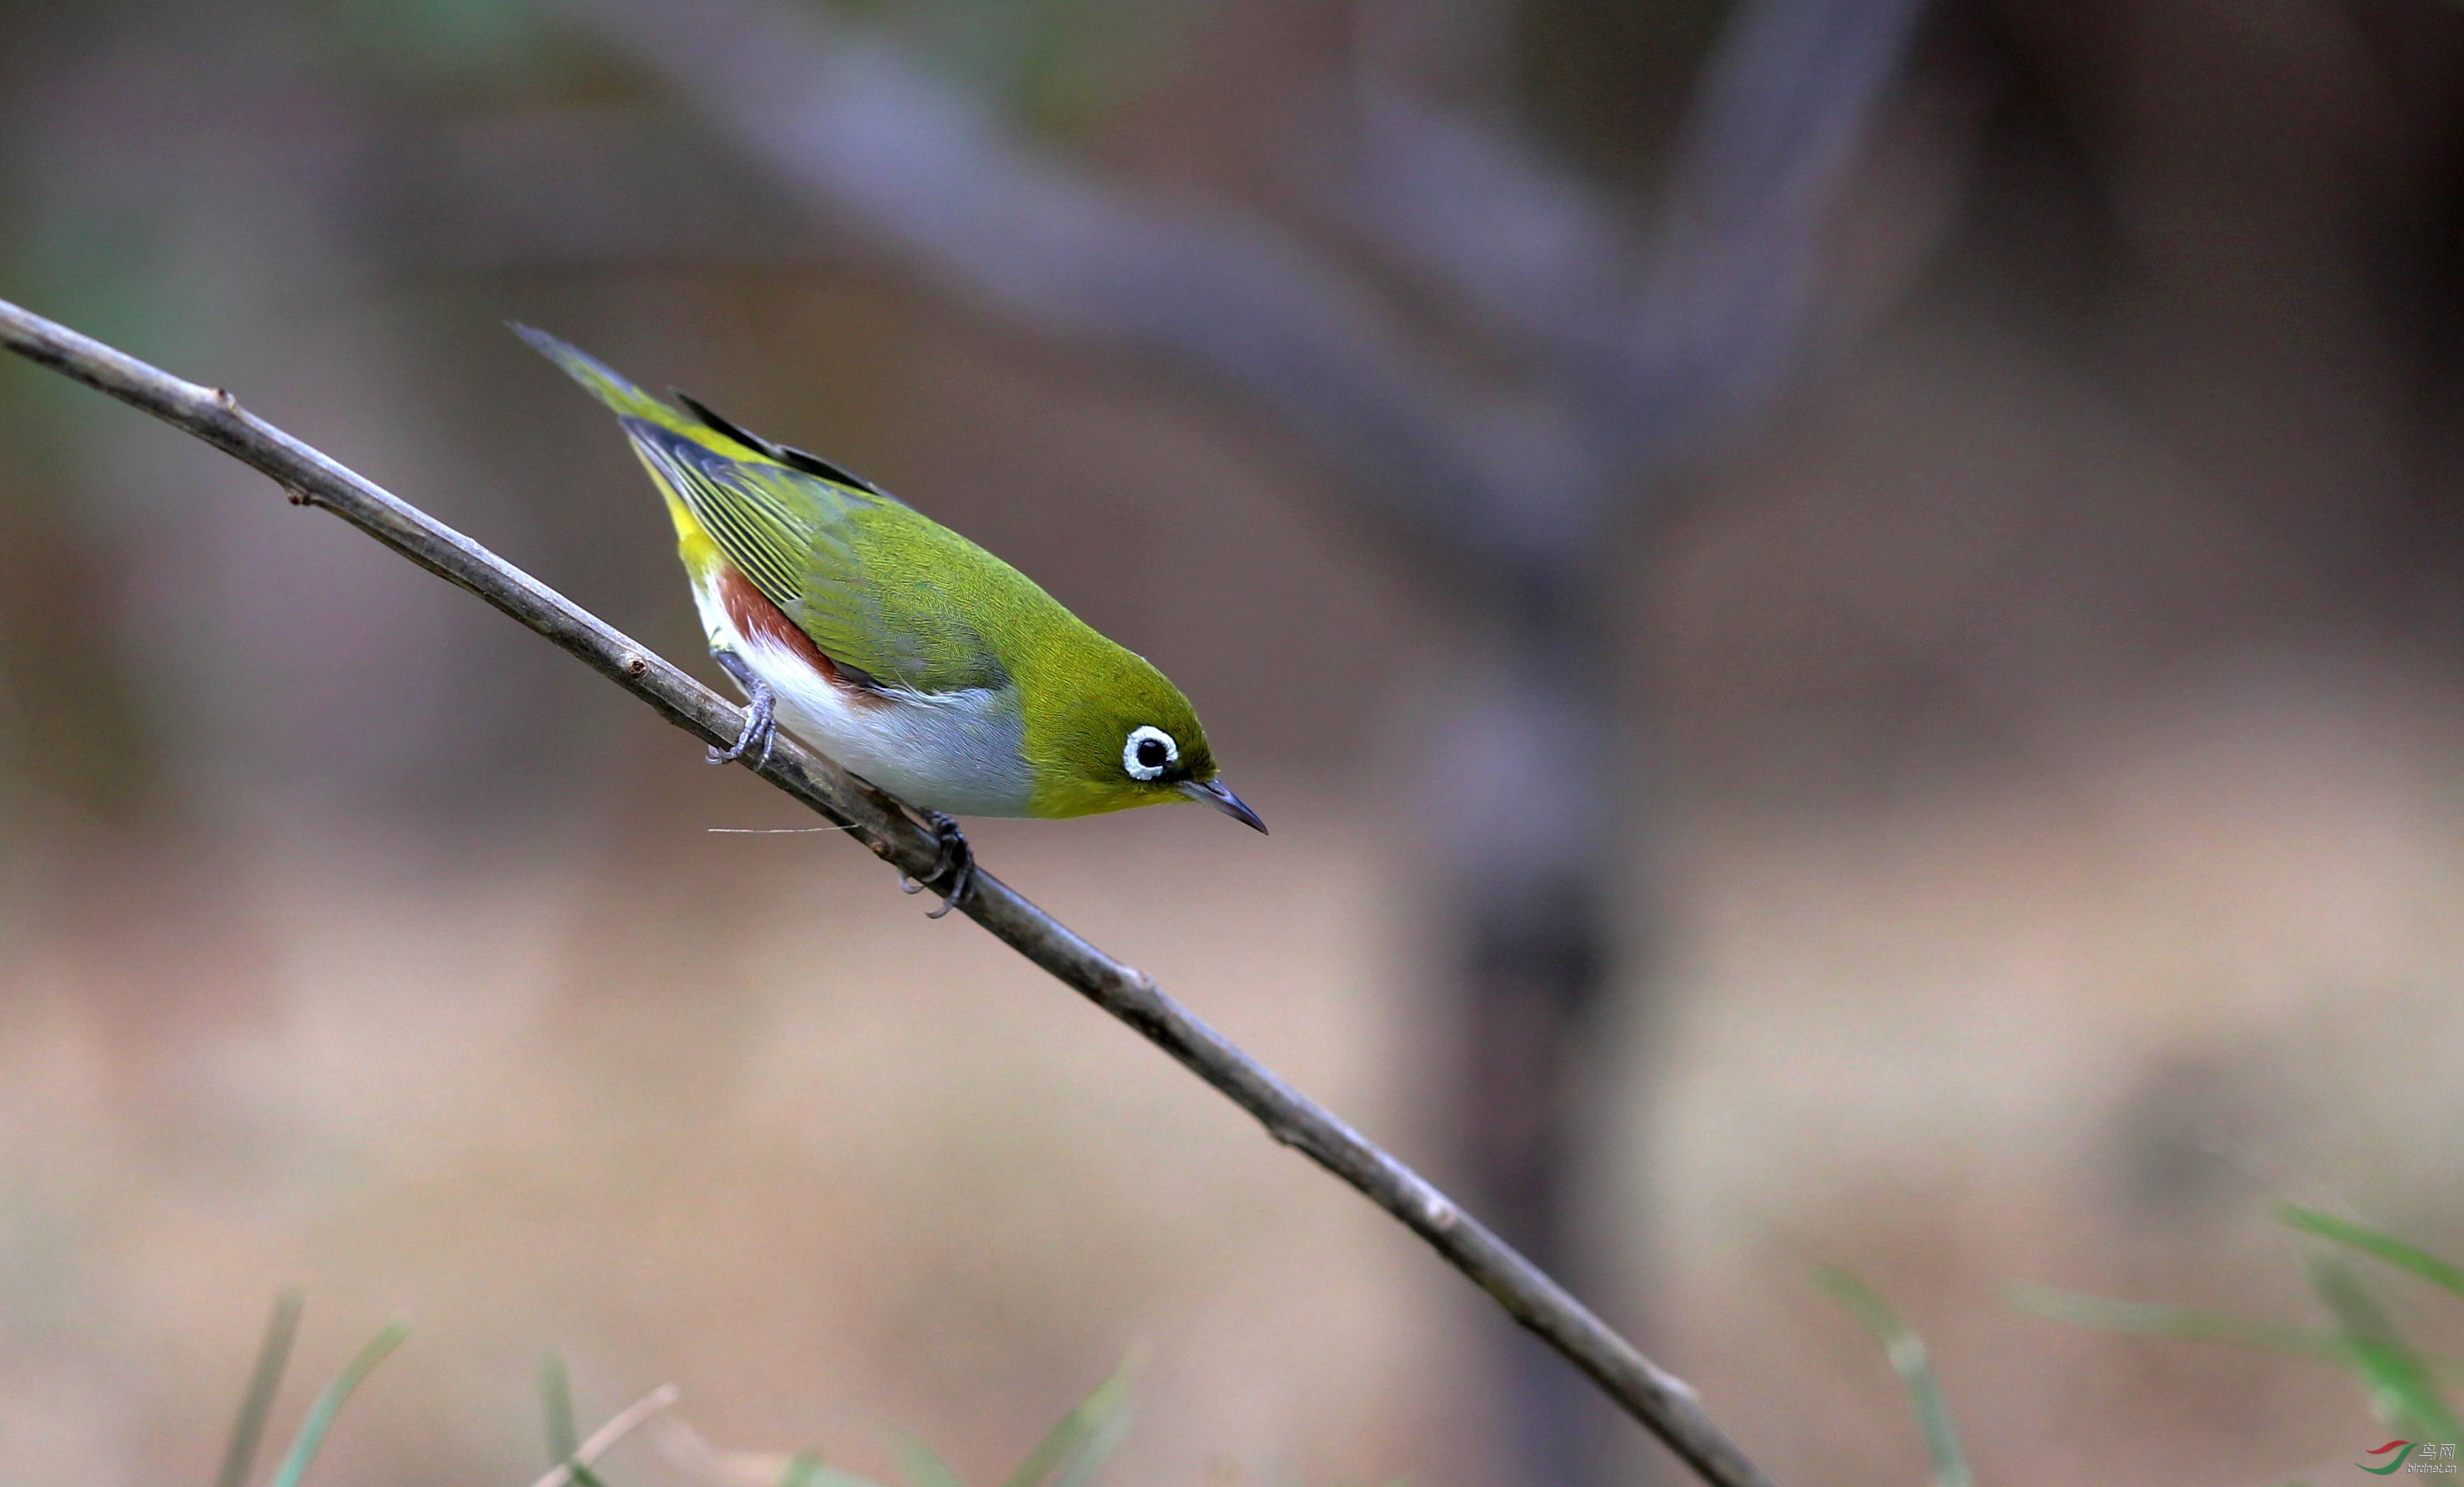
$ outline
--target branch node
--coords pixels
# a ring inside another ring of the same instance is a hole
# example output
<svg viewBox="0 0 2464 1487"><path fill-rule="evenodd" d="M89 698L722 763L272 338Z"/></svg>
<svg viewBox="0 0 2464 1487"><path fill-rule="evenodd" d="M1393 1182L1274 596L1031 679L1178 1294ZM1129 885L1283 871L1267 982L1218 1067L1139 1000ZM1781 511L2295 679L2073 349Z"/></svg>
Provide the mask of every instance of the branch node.
<svg viewBox="0 0 2464 1487"><path fill-rule="evenodd" d="M1281 1146L1307 1153L1313 1150L1303 1128L1297 1124L1282 1118L1262 1118L1262 1123L1271 1139Z"/></svg>
<svg viewBox="0 0 2464 1487"><path fill-rule="evenodd" d="M637 653L627 653L623 660L622 668L627 676L638 678L646 674L649 669L649 662L645 657Z"/></svg>

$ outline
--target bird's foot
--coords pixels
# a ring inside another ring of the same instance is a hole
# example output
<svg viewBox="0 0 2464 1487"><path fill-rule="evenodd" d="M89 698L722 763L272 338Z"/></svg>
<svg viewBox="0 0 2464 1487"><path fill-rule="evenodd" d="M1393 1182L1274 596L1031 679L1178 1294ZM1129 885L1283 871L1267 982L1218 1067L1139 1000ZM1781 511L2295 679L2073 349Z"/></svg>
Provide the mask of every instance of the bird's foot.
<svg viewBox="0 0 2464 1487"><path fill-rule="evenodd" d="M972 886L975 864L972 849L955 819L938 811L924 811L919 814L938 843L938 856L932 873L922 881L901 877L901 890L913 895L930 886L942 894L942 907L928 913L928 918L938 919L949 913Z"/></svg>
<svg viewBox="0 0 2464 1487"><path fill-rule="evenodd" d="M712 654L746 692L748 700L743 726L733 745L723 751L714 745L707 752L707 761L714 765L737 761L758 749L753 760L757 768L767 762L776 736L775 690L732 651L716 650Z"/></svg>

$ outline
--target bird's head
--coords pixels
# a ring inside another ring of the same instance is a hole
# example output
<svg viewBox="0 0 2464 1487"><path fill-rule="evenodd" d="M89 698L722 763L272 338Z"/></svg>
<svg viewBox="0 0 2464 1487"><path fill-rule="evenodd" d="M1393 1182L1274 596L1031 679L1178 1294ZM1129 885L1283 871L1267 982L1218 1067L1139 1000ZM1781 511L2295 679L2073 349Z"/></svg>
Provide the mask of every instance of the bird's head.
<svg viewBox="0 0 2464 1487"><path fill-rule="evenodd" d="M1205 733L1187 698L1149 662L1106 641L1099 646L1077 646L1068 666L1054 669L1026 709L1025 751L1035 777L1034 814L1052 817L1081 816L1195 799L1264 833L1265 822L1220 780Z"/></svg>

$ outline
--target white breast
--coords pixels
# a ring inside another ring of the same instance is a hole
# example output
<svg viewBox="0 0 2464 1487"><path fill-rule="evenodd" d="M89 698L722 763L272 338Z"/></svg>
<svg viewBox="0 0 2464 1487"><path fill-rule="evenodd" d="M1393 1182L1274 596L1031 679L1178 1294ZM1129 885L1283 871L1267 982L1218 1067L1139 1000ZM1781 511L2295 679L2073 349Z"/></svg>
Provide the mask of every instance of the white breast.
<svg viewBox="0 0 2464 1487"><path fill-rule="evenodd" d="M1023 724L1013 691L980 689L932 694L893 690L883 696L855 695L815 670L803 657L761 635L740 633L715 596L696 584L695 600L712 644L735 651L775 691L777 723L844 767L917 807L960 816L1025 816L1033 785L1023 753Z"/></svg>

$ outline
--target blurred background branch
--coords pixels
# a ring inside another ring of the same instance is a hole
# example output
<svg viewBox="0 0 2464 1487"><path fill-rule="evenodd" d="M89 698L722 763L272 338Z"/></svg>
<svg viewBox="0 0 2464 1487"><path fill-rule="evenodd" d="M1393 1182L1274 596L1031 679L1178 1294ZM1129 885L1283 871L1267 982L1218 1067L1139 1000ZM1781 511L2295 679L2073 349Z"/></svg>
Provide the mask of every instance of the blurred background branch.
<svg viewBox="0 0 2464 1487"><path fill-rule="evenodd" d="M1220 203L1146 201L1055 155L1020 142L988 102L910 62L895 46L805 9L737 0L688 11L658 4L587 0L572 12L666 81L831 230L855 231L1034 330L1186 363L1227 382L1295 426L1356 478L1347 485L1380 533L1450 573L1484 573L1527 553L1538 563L1541 535L1511 519L1538 491L1554 499L1570 485L1553 440L1520 403L1487 394L1415 354L1376 296L1266 221Z"/></svg>

